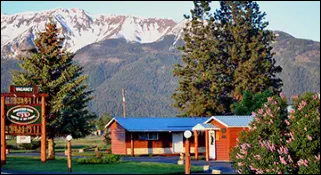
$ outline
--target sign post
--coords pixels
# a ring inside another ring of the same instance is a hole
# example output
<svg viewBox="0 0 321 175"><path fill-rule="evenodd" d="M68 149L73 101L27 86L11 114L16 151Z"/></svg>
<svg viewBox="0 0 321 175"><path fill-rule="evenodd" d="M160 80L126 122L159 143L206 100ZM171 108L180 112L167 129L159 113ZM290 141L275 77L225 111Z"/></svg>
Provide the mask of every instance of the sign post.
<svg viewBox="0 0 321 175"><path fill-rule="evenodd" d="M6 134L9 135L20 136L28 139L24 141L30 142L30 136L41 136L41 161L46 163L46 122L45 113L46 115L45 106L45 97L48 97L48 94L38 92L38 86L9 86L9 93L1 93L1 164L6 164Z"/></svg>
<svg viewBox="0 0 321 175"><path fill-rule="evenodd" d="M191 165L190 160L190 144L189 139L192 135L191 131L187 130L184 133L184 137L186 138L185 145L185 174L190 174L190 165L191 167L190 163Z"/></svg>
<svg viewBox="0 0 321 175"><path fill-rule="evenodd" d="M46 125L45 108L45 97L43 96L42 95L41 100L42 105L41 108L42 109L41 116L41 162L45 163L46 161Z"/></svg>
<svg viewBox="0 0 321 175"><path fill-rule="evenodd" d="M68 172L72 172L72 159L71 155L72 157L71 144L72 136L70 135L69 134L66 138L66 139L68 142L67 147L68 151L66 152L68 152L67 156L67 160Z"/></svg>
<svg viewBox="0 0 321 175"><path fill-rule="evenodd" d="M5 120L6 122L5 117L5 97L1 96L1 165L6 164L6 142L5 137L6 139L5 132L5 124L6 126Z"/></svg>

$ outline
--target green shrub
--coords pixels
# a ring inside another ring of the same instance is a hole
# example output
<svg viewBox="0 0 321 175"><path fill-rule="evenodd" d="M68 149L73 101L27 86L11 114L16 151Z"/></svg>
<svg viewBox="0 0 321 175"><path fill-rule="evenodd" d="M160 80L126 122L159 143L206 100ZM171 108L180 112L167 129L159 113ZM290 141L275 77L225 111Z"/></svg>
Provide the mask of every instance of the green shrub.
<svg viewBox="0 0 321 175"><path fill-rule="evenodd" d="M77 163L78 162L80 164L107 164L118 163L120 160L120 156L118 155L109 154L98 158L96 157L86 158L82 158L78 159Z"/></svg>
<svg viewBox="0 0 321 175"><path fill-rule="evenodd" d="M7 149L17 149L17 147L13 145L6 145L7 147Z"/></svg>
<svg viewBox="0 0 321 175"><path fill-rule="evenodd" d="M31 143L25 143L19 144L19 147L26 150L32 150L40 148L41 144L41 141L39 140L35 140L31 141Z"/></svg>

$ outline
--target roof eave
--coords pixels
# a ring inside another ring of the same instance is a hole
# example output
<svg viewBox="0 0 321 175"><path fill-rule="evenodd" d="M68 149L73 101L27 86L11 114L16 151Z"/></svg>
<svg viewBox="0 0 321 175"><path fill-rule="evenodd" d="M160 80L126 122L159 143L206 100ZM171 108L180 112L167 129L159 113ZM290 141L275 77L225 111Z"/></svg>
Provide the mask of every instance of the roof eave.
<svg viewBox="0 0 321 175"><path fill-rule="evenodd" d="M231 127L229 126L225 123L216 118L216 117L213 116L211 117L203 123L206 124L212 120L214 119L223 125L227 127Z"/></svg>
<svg viewBox="0 0 321 175"><path fill-rule="evenodd" d="M105 128L109 127L109 125L110 125L115 121L117 120L114 118L108 122L105 126Z"/></svg>
<svg viewBox="0 0 321 175"><path fill-rule="evenodd" d="M229 126L229 128L242 128L247 127L248 128L250 126Z"/></svg>

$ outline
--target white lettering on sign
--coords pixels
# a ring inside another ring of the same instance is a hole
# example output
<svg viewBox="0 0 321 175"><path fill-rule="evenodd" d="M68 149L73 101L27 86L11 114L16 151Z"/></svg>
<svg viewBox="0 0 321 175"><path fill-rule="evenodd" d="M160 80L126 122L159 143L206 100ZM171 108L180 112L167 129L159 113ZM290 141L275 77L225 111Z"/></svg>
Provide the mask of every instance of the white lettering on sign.
<svg viewBox="0 0 321 175"><path fill-rule="evenodd" d="M33 90L33 88L31 87L16 87L16 91L19 92L32 92Z"/></svg>
<svg viewBox="0 0 321 175"><path fill-rule="evenodd" d="M24 143L31 143L31 136L17 136L17 144Z"/></svg>

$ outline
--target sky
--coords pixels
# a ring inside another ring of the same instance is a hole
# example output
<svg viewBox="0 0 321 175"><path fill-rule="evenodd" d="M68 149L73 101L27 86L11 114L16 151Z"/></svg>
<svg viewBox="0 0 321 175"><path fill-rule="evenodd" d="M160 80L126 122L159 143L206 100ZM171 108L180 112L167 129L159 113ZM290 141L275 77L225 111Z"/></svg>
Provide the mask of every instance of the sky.
<svg viewBox="0 0 321 175"><path fill-rule="evenodd" d="M12 14L29 11L37 11L48 10L58 8L80 8L85 10L90 14L106 14L127 15L131 15L147 17L164 18L172 19L177 22L183 20L183 14L190 14L190 10L194 7L192 1L77 1L1 1L1 13ZM310 39L316 41L320 41L320 1L259 1L260 10L267 12L266 21L269 21L269 25L267 29L284 31L297 38ZM213 1L211 5L213 10L219 8L219 4L218 1Z"/></svg>

